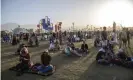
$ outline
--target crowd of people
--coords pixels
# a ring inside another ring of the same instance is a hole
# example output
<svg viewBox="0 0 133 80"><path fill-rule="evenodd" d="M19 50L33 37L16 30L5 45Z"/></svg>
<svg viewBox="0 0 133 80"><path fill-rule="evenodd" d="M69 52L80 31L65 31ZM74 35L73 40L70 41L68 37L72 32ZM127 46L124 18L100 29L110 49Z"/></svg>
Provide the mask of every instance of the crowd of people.
<svg viewBox="0 0 133 80"><path fill-rule="evenodd" d="M27 41L30 47L31 46L35 45L38 46L39 44L39 42L36 34L34 33L22 33L18 34L6 34L2 36L2 42L5 43L9 43L13 45L15 45L20 44L25 42L23 41Z"/></svg>
<svg viewBox="0 0 133 80"><path fill-rule="evenodd" d="M96 38L95 43L94 41L94 45L97 47L101 47L100 48L96 57L96 61L101 64L110 65L117 65L126 67L131 68L133 68L133 58L128 56L127 57L127 53L126 50L128 46L130 49L130 40L132 36L131 37L131 32L128 32L130 31L126 28L122 28L124 29L118 33L117 33L115 29L113 29L113 31L108 34L106 30L106 27L104 27L102 32L101 33L101 37ZM115 46L119 46L119 49L117 53L114 52L114 48Z"/></svg>
<svg viewBox="0 0 133 80"><path fill-rule="evenodd" d="M21 44L17 51L19 54L20 58L20 62L16 67L16 69L20 72L16 74L18 75L22 75L24 71L25 70L29 70L34 71L40 73L53 73L54 69L54 67L51 63L52 58L49 54L49 50L50 51L60 50L62 47L62 45L65 45L65 47L63 47L63 53L67 56L76 56L81 57L81 56L89 54L90 50L89 52L88 44L86 43L86 39L92 39L95 34L96 37L94 42L94 46L98 48L99 50L96 57L96 60L98 64L111 65L119 65L130 68L133 68L133 58L126 55L125 49L127 46L127 41L128 43L128 47L130 47L130 40L131 32L127 31L129 30L125 28L124 27L122 31L117 32L114 28L112 32L106 31L106 27L103 27L103 31L91 32L91 34L90 36L90 32L81 32L83 31L75 32L61 32L57 34L53 32L49 38L49 45L48 52L43 52L40 58L42 62L33 64L30 58L30 55L26 44ZM78 37L79 38L79 42L83 41L82 42L84 43L82 43L80 48L76 48L74 44L75 41L76 43L76 40L74 40ZM37 42L37 38L35 34L33 33L31 36L30 40ZM115 46L119 46L119 49L117 53L114 52L114 48Z"/></svg>
<svg viewBox="0 0 133 80"><path fill-rule="evenodd" d="M94 42L94 46L101 46L102 41L106 43L107 45L107 40L110 40L111 43L115 45L117 44L119 47L119 48L128 46L129 48L130 46L130 39L131 39L133 35L132 36L133 32L133 31L129 31L128 28L123 28L122 31L116 31L114 28L113 31L106 31L106 26L105 28L104 26L103 31L99 32L98 30L95 34L96 36L96 38Z"/></svg>
<svg viewBox="0 0 133 80"><path fill-rule="evenodd" d="M33 64L31 60L29 52L27 47L24 43L22 46L22 48L19 55L20 56L19 60L20 58L20 63L16 65L16 69L18 72L17 71L17 76L19 76L23 74L26 69L27 71L30 70L34 72L41 73L49 73L47 72L52 73L54 68L54 67L55 66L51 65L50 61L51 63L51 57L48 53L47 51L46 53L46 51L42 53L40 59L41 59L41 63L37 63Z"/></svg>
<svg viewBox="0 0 133 80"><path fill-rule="evenodd" d="M48 52L55 49L60 50L61 45L62 41L61 40L63 39L58 39L63 37L61 37L57 38L57 35L56 37L54 32L50 37L49 40L50 41L49 44L50 45L48 49L48 51L47 53L46 51L42 53L41 58L40 56L41 61L42 62L33 64L31 60L29 52L27 47L28 47L27 45L22 43L22 45L21 43L17 51L18 55L19 53L20 58L20 62L17 66L16 64L16 69L18 72L17 71L17 76L19 76L23 74L25 70L29 70L39 73L52 73L54 70L54 66L50 63L51 61L51 57ZM66 41L67 41L66 47L64 49L64 53L68 56L72 55L81 56L84 54L87 54L88 54L89 50L88 51L88 46L85 42L84 40L82 46L81 44L81 49L75 47L73 41L74 40L70 40L69 41L70 35ZM65 33L62 34L65 35ZM82 54L80 53L84 53ZM34 37L34 34L33 35Z"/></svg>

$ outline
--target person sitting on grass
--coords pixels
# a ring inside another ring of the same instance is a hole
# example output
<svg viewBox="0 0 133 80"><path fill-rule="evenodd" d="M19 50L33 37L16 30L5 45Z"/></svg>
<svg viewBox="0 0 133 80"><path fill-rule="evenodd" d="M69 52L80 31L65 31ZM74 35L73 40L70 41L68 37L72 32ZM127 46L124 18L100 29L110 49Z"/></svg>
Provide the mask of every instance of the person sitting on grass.
<svg viewBox="0 0 133 80"><path fill-rule="evenodd" d="M79 53L75 47L73 43L67 43L67 45L65 49L65 53L67 56L74 55L79 56L79 57L83 55L81 54L79 54Z"/></svg>
<svg viewBox="0 0 133 80"><path fill-rule="evenodd" d="M119 49L118 53L116 55L118 60L119 59L121 62L121 66L128 67L129 68L133 68L133 58L132 57L128 57L125 52L124 49Z"/></svg>
<svg viewBox="0 0 133 80"><path fill-rule="evenodd" d="M60 50L60 45L58 39L55 40L50 43L49 50L50 51Z"/></svg>
<svg viewBox="0 0 133 80"><path fill-rule="evenodd" d="M52 58L51 57L47 52L43 52L43 54L41 56L41 64L39 63L35 64L32 68L32 72L33 71L40 73L44 73L53 72L54 68L54 67L51 63Z"/></svg>
<svg viewBox="0 0 133 80"><path fill-rule="evenodd" d="M96 57L96 61L99 62L100 62L100 60L104 59L104 58L106 54L105 47L101 47L103 48L99 49L98 53Z"/></svg>
<svg viewBox="0 0 133 80"><path fill-rule="evenodd" d="M94 46L96 47L100 47L100 38L98 37L97 36L94 42Z"/></svg>
<svg viewBox="0 0 133 80"><path fill-rule="evenodd" d="M127 60L128 57L123 49L122 48L120 49L119 50L117 54L117 57L122 60L124 61Z"/></svg>
<svg viewBox="0 0 133 80"><path fill-rule="evenodd" d="M96 59L99 64L108 65L112 66L113 65L118 64L116 65L121 65L122 63L119 59L118 60L114 54L113 54L111 50L110 50L105 47L104 47L100 49L96 57Z"/></svg>
<svg viewBox="0 0 133 80"><path fill-rule="evenodd" d="M119 50L117 55L112 54L110 50L109 52L108 49L105 53L105 50L102 48L101 48L98 53L96 57L97 62L101 64L108 65L116 65L125 67L129 68L133 68L133 58L132 57L128 57L126 56L124 51L121 49Z"/></svg>
<svg viewBox="0 0 133 80"><path fill-rule="evenodd" d="M88 53L89 51L88 50L88 46L85 42L84 40L83 43L81 46L81 51L84 53Z"/></svg>
<svg viewBox="0 0 133 80"><path fill-rule="evenodd" d="M37 36L35 36L35 42L36 46L39 46L39 41Z"/></svg>
<svg viewBox="0 0 133 80"><path fill-rule="evenodd" d="M49 47L49 51L54 51L55 47L55 46L54 42L51 42Z"/></svg>
<svg viewBox="0 0 133 80"><path fill-rule="evenodd" d="M64 53L68 56L72 55L71 54L70 47L70 45L68 41L66 47L65 45Z"/></svg>
<svg viewBox="0 0 133 80"><path fill-rule="evenodd" d="M125 53L124 49L119 49L118 54L117 52L117 57L122 60L125 61L133 61L133 58L126 55L126 51Z"/></svg>
<svg viewBox="0 0 133 80"><path fill-rule="evenodd" d="M18 71L17 76L19 76L23 74L25 70L29 70L29 69L32 65L30 60L30 56L27 48L24 44L23 47L21 51L20 52L20 62L16 67L16 68L19 72Z"/></svg>

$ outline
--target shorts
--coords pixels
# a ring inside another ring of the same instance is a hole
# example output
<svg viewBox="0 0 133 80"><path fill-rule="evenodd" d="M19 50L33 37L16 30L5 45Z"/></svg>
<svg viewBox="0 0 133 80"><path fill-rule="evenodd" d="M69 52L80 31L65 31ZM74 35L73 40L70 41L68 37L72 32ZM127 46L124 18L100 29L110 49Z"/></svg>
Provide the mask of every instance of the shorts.
<svg viewBox="0 0 133 80"><path fill-rule="evenodd" d="M126 39L122 39L122 40L125 44L127 41Z"/></svg>

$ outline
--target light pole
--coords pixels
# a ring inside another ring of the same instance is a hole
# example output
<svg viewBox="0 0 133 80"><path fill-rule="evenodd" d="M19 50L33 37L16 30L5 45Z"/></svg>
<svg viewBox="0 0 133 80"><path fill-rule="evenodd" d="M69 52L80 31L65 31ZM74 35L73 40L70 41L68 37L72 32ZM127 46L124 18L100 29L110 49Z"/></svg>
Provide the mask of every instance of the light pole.
<svg viewBox="0 0 133 80"><path fill-rule="evenodd" d="M74 33L74 21L72 24L73 31Z"/></svg>

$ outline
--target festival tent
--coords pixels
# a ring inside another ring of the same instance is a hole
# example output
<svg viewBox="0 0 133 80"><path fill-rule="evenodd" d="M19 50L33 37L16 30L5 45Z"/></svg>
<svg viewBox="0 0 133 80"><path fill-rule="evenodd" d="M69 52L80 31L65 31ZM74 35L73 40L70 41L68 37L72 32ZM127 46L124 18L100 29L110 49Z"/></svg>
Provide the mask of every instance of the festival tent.
<svg viewBox="0 0 133 80"><path fill-rule="evenodd" d="M24 33L29 33L26 29L18 27L13 30L13 34L17 34Z"/></svg>
<svg viewBox="0 0 133 80"><path fill-rule="evenodd" d="M11 34L12 33L7 30L3 30L2 29L1 34L2 37L7 34Z"/></svg>
<svg viewBox="0 0 133 80"><path fill-rule="evenodd" d="M7 30L3 30L2 29L1 34L6 34L11 33Z"/></svg>

